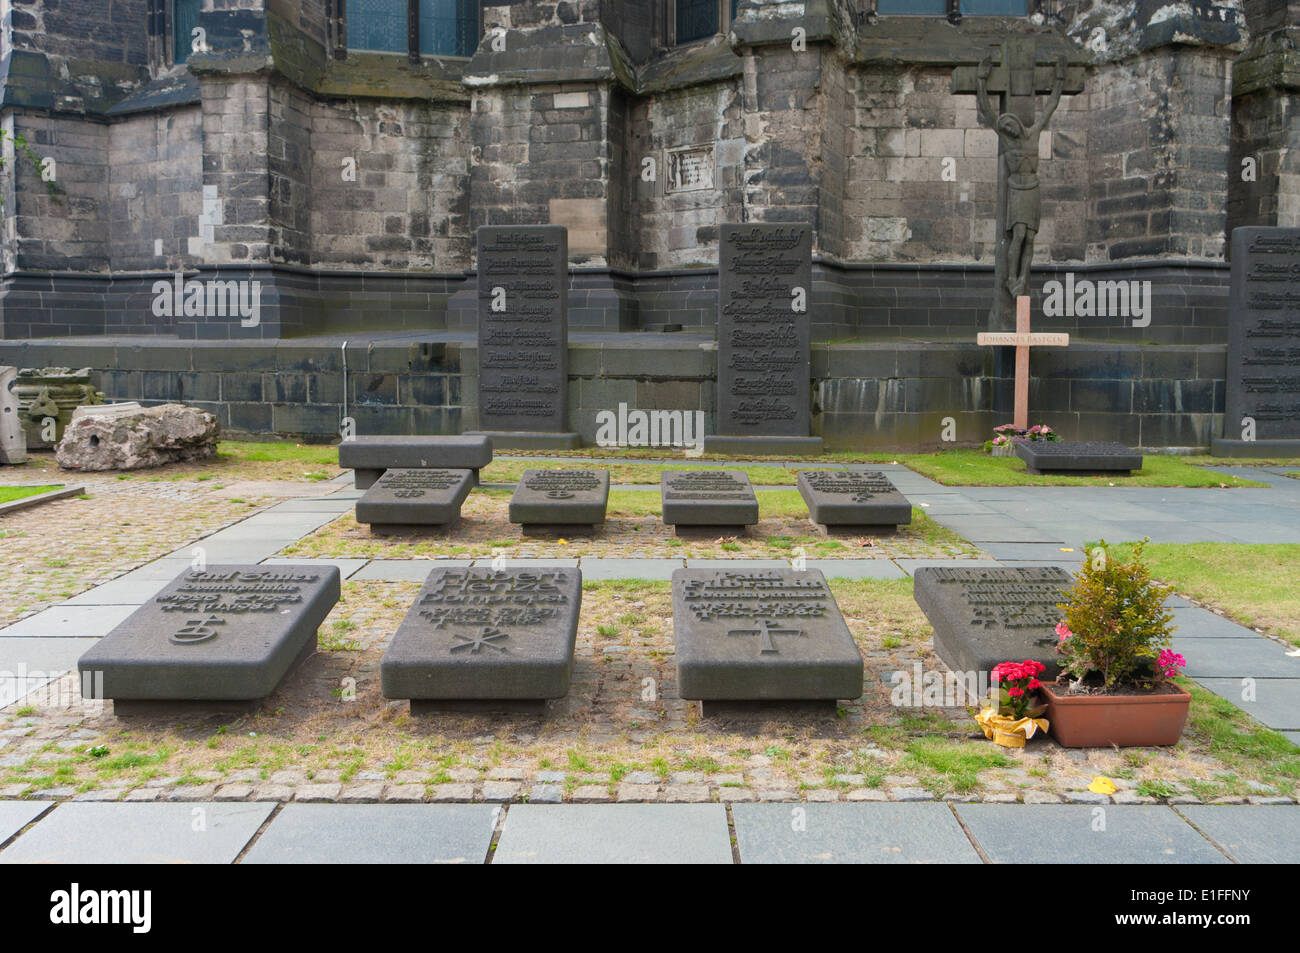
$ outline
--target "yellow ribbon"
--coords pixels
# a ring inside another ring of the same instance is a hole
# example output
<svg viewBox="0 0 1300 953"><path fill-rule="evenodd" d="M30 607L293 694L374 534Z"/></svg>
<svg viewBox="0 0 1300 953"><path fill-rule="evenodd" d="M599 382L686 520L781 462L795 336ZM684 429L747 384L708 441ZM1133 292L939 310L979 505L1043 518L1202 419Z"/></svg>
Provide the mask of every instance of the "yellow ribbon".
<svg viewBox="0 0 1300 953"><path fill-rule="evenodd" d="M1049 726L1048 719L1026 717L1018 719L1000 715L996 708L989 707L982 710L974 717L987 737L997 744L1006 747L1024 747L1027 739L1033 737L1038 730L1046 732Z"/></svg>

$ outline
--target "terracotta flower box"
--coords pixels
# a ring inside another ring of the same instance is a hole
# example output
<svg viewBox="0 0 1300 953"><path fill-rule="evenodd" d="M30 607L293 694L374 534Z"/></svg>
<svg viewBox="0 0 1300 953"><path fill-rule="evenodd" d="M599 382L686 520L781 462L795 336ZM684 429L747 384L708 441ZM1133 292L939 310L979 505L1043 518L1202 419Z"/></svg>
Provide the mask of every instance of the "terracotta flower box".
<svg viewBox="0 0 1300 953"><path fill-rule="evenodd" d="M1044 683L1040 690L1047 706L1044 716L1049 720L1051 736L1063 747L1154 746L1169 746L1177 743L1186 724L1191 698L1190 694L1176 685L1170 685L1171 691L1126 695L1071 695L1063 693L1062 687Z"/></svg>

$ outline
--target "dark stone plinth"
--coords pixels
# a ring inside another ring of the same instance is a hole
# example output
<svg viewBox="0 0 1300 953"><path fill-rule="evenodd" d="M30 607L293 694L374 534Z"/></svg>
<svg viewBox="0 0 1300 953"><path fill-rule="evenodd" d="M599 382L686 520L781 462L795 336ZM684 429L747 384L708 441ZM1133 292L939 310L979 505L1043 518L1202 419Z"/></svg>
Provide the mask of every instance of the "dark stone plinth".
<svg viewBox="0 0 1300 953"><path fill-rule="evenodd" d="M1124 475L1142 467L1142 454L1123 444L1114 442L1040 441L1024 441L1015 445L1016 454L1023 460L1031 473L1056 473Z"/></svg>
<svg viewBox="0 0 1300 953"><path fill-rule="evenodd" d="M396 468L386 470L355 504L355 518L358 523L371 524L372 531L391 534L402 527L445 527L459 519L461 507L473 485L471 471L461 469L426 469Z"/></svg>
<svg viewBox="0 0 1300 953"><path fill-rule="evenodd" d="M747 475L742 471L720 470L670 471L661 473L661 502L662 520L666 525L708 527L730 527L752 525L758 523L758 503Z"/></svg>
<svg viewBox="0 0 1300 953"><path fill-rule="evenodd" d="M722 437L756 438L756 444L735 444L735 450L724 450L717 436L706 440L705 450L721 452L817 453L819 447L764 442L780 436L809 439L811 391L810 379L811 227L805 224L726 224L719 226L719 261L717 393L717 433Z"/></svg>
<svg viewBox="0 0 1300 953"><path fill-rule="evenodd" d="M808 507L811 521L829 527L894 527L909 524L912 518L912 507L882 471L804 470L797 474L797 487Z"/></svg>
<svg viewBox="0 0 1300 953"><path fill-rule="evenodd" d="M581 574L576 568L539 568L501 570L460 568L435 569L427 579L385 653L380 666L383 696L431 701L464 700L494 701L557 698L567 694L572 670L578 617L581 603Z"/></svg>
<svg viewBox="0 0 1300 953"><path fill-rule="evenodd" d="M314 648L317 629L340 596L340 572L333 566L280 564L271 566L215 565L202 572L186 571L80 657L78 672L101 672L104 698L134 700L242 701L269 696L303 651Z"/></svg>
<svg viewBox="0 0 1300 953"><path fill-rule="evenodd" d="M820 455L825 447L821 437L773 436L737 436L711 435L704 438L702 449L704 453L733 455L737 456L764 455Z"/></svg>
<svg viewBox="0 0 1300 953"><path fill-rule="evenodd" d="M1055 650L1058 640L1054 627L1064 617L1056 605L1064 601L1064 591L1074 583L1071 574L1058 567L998 568L921 567L914 573L914 598L933 627L936 653L954 673L989 673L999 662L1032 659L1046 665L1045 679L1052 679L1061 671Z"/></svg>
<svg viewBox="0 0 1300 953"><path fill-rule="evenodd" d="M525 528L553 527L562 528L567 525L585 525L589 527L604 522L609 494L609 473L605 470L546 470L530 469L523 472L511 499L508 512L510 523L524 524Z"/></svg>
<svg viewBox="0 0 1300 953"><path fill-rule="evenodd" d="M482 431L502 433L502 447L524 448L520 443L505 443L505 437L522 433L572 437L567 422L568 372L567 294L569 284L566 229L562 226L481 226L477 231L478 285L478 423ZM549 442L540 448L555 448Z"/></svg>
<svg viewBox="0 0 1300 953"><path fill-rule="evenodd" d="M1231 232L1230 326L1225 380L1226 394L1222 441L1212 442L1213 452L1244 456L1263 456L1262 448L1233 445L1278 441L1292 444L1279 452L1293 453L1300 442L1300 228L1238 227Z"/></svg>
<svg viewBox="0 0 1300 953"><path fill-rule="evenodd" d="M339 443L339 467L354 469L354 486L359 489L368 489L384 470L398 468L431 468L472 470L476 484L478 470L492 462L493 444L486 435L459 435L397 436L357 436Z"/></svg>
<svg viewBox="0 0 1300 953"><path fill-rule="evenodd" d="M862 694L863 660L821 572L786 569L742 570L681 569L672 573L673 613L679 688L683 699L706 701L792 701L854 699Z"/></svg>
<svg viewBox="0 0 1300 953"><path fill-rule="evenodd" d="M701 716L706 718L735 720L739 721L785 717L796 714L807 714L834 717L839 713L838 700L822 699L799 701L730 701L726 700L700 701Z"/></svg>
<svg viewBox="0 0 1300 953"><path fill-rule="evenodd" d="M1272 457L1291 458L1300 457L1300 439L1292 440L1232 440L1215 438L1212 442L1212 454L1216 456L1243 458L1259 458Z"/></svg>
<svg viewBox="0 0 1300 953"><path fill-rule="evenodd" d="M566 432L562 433L521 431L491 431L482 433L490 439L496 449L507 450L574 450L583 447L581 435L575 432Z"/></svg>

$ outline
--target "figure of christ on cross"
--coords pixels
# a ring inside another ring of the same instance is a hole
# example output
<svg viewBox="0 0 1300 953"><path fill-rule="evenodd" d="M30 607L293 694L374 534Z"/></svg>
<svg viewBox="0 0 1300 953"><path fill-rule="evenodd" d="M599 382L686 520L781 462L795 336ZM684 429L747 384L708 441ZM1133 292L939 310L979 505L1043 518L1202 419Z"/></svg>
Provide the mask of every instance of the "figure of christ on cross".
<svg viewBox="0 0 1300 953"><path fill-rule="evenodd" d="M1028 430L1029 351L1031 346L1069 346L1069 333L1030 333L1030 297L1020 295L1016 300L1016 329L1015 333L995 332L982 332L977 335L977 344L985 346L1015 346L1016 352L1013 426L1019 431Z"/></svg>
<svg viewBox="0 0 1300 953"><path fill-rule="evenodd" d="M1040 135L1058 106L1065 82L1067 61L1063 53L1056 63L1055 81L1046 106L1040 116L1029 126L1011 110L998 115L988 96L988 79L993 68L992 57L987 55L980 63L977 72L977 107L980 120L997 131L1002 148L1002 160L1006 186L1004 229L1007 237L1005 287L1013 299L1025 295L1028 287L1035 238L1041 221L1041 199L1038 172Z"/></svg>

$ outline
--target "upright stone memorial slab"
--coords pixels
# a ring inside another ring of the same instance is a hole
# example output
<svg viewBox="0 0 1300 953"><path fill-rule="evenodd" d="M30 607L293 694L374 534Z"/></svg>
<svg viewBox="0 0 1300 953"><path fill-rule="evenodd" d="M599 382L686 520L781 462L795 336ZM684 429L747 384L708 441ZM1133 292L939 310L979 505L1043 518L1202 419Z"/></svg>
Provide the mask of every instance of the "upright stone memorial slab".
<svg viewBox="0 0 1300 953"><path fill-rule="evenodd" d="M459 521L461 507L474 484L469 470L399 468L386 470L355 504L355 518L358 523L369 524L372 533L380 535L394 535L445 528Z"/></svg>
<svg viewBox="0 0 1300 953"><path fill-rule="evenodd" d="M882 471L803 470L798 473L797 484L800 493L808 506L811 520L830 531L846 532L892 530L912 522L912 507Z"/></svg>
<svg viewBox="0 0 1300 953"><path fill-rule="evenodd" d="M113 699L118 715L150 709L150 702L242 702L268 697L297 659L315 652L317 630L340 596L340 573L336 566L280 564L274 565L209 565L205 571L187 570L82 655L77 665L84 685L101 683L104 697Z"/></svg>
<svg viewBox="0 0 1300 953"><path fill-rule="evenodd" d="M22 424L18 399L10 390L10 386L16 378L18 368L11 366L0 366L0 465L14 465L23 463L26 459L26 439Z"/></svg>
<svg viewBox="0 0 1300 953"><path fill-rule="evenodd" d="M810 436L810 377L811 227L805 224L727 224L720 226L717 383L717 434L704 438L705 452L740 453L821 453L822 438Z"/></svg>
<svg viewBox="0 0 1300 953"><path fill-rule="evenodd" d="M463 435L419 435L405 436L365 435L348 438L339 444L339 467L354 470L354 486L358 489L369 489L387 468L420 468L463 469L472 471L472 483L477 484L479 470L492 462L494 445L486 435Z"/></svg>
<svg viewBox="0 0 1300 953"><path fill-rule="evenodd" d="M679 687L682 698L704 702L707 715L710 703L768 701L831 701L857 698L862 694L863 660L821 571L784 569L742 570L678 569L672 575L674 630Z"/></svg>
<svg viewBox="0 0 1300 953"><path fill-rule="evenodd" d="M989 673L999 662L1031 659L1046 665L1045 678L1054 678L1061 671L1055 649L1058 639L1054 629L1063 616L1057 604L1065 601L1064 591L1074 583L1071 574L1058 567L1000 568L921 567L914 572L914 598L933 627L936 653L954 673Z"/></svg>
<svg viewBox="0 0 1300 953"><path fill-rule="evenodd" d="M561 226L482 226L477 231L478 267L478 406L479 430L488 433L497 448L530 449L574 449L581 445L580 437L568 429L567 412L568 380L567 292L568 288L567 230Z"/></svg>
<svg viewBox="0 0 1300 953"><path fill-rule="evenodd" d="M758 522L758 502L747 475L743 471L721 470L667 471L661 473L661 510L663 523L679 528L686 527L732 527L753 525Z"/></svg>
<svg viewBox="0 0 1300 953"><path fill-rule="evenodd" d="M1142 469L1143 454L1119 442L1040 441L1024 441L1014 444L1015 453L1026 463L1026 471L1032 474L1046 474L1128 476L1132 470Z"/></svg>
<svg viewBox="0 0 1300 953"><path fill-rule="evenodd" d="M530 469L524 471L511 498L508 511L509 522L522 525L525 534L536 533L589 531L605 521L609 490L609 472L604 470L546 470Z"/></svg>
<svg viewBox="0 0 1300 953"><path fill-rule="evenodd" d="M1226 377L1226 399L1223 437L1212 441L1212 451L1219 456L1300 456L1300 228L1238 227L1231 232L1230 322Z"/></svg>
<svg viewBox="0 0 1300 953"><path fill-rule="evenodd" d="M447 568L431 572L386 651L380 665L383 696L393 699L410 699L413 714L447 710L541 710L546 700L565 696L570 683L581 598L581 573L578 569L541 567L529 569Z"/></svg>

